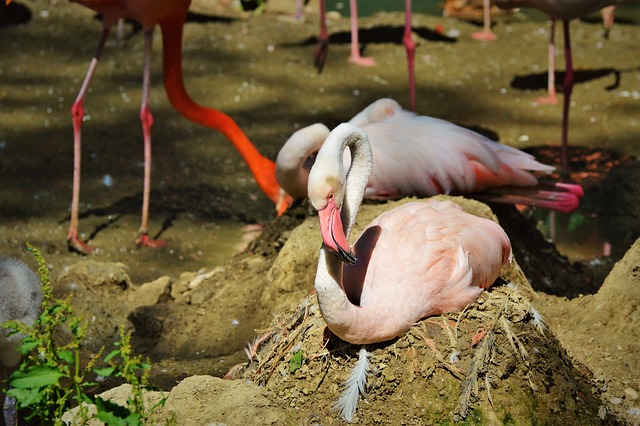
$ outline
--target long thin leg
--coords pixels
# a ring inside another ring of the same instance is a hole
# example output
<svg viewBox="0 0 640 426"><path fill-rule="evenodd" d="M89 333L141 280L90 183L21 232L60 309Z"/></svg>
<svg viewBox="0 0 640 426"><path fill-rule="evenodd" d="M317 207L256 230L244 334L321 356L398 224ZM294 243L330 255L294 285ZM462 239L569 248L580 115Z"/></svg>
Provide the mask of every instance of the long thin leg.
<svg viewBox="0 0 640 426"><path fill-rule="evenodd" d="M472 38L477 40L481 40L490 41L495 39L496 35L492 32L491 27L491 16L490 10L491 6L490 4L490 0L483 0L483 30L479 32L475 32L472 34Z"/></svg>
<svg viewBox="0 0 640 426"><path fill-rule="evenodd" d="M564 172L569 172L568 143L569 110L571 94L574 82L574 75L573 71L570 38L570 20L563 20L565 51L565 64L566 62L565 78L563 84L563 109L562 132L562 139L561 154L562 168Z"/></svg>
<svg viewBox="0 0 640 426"><path fill-rule="evenodd" d="M411 0L405 0L405 28L403 38L403 42L406 48L409 84L409 95L410 101L409 103L411 111L415 111L416 107L415 82L415 54L416 48L415 43L411 35L412 31L412 25L411 21L412 11L412 4Z"/></svg>
<svg viewBox="0 0 640 426"><path fill-rule="evenodd" d="M362 57L360 53L359 37L358 32L358 23L357 0L350 0L350 11L351 33L351 54L349 60L350 62L360 66L375 66L376 62L373 58L366 57Z"/></svg>
<svg viewBox="0 0 640 426"><path fill-rule="evenodd" d="M601 12L603 20L604 30L604 37L608 39L609 38L609 34L614 24L614 18L616 5L611 5L613 6L608 6L602 9Z"/></svg>
<svg viewBox="0 0 640 426"><path fill-rule="evenodd" d="M318 42L315 49L315 65L319 73L322 72L325 65L328 52L329 44L329 40L328 33L326 25L326 7L325 0L320 0L319 3L320 25L320 32Z"/></svg>
<svg viewBox="0 0 640 426"><path fill-rule="evenodd" d="M151 178L151 131L153 123L153 117L149 105L149 98L153 33L153 28L144 32L145 43L143 80L140 118L142 123L144 142L144 172L143 195L141 226L139 231L139 235L136 241L137 245L152 247L160 247L166 244L163 240L151 240L148 235L148 224Z"/></svg>
<svg viewBox="0 0 640 426"><path fill-rule="evenodd" d="M96 54L92 60L85 78L77 97L71 109L72 118L74 130L74 159L73 186L70 225L67 238L69 248L82 253L91 253L94 249L78 238L78 227L79 201L81 172L81 127L84 114L83 103L91 80L96 71L102 52L111 28L105 27L101 36Z"/></svg>
<svg viewBox="0 0 640 426"><path fill-rule="evenodd" d="M536 99L535 102L541 104L546 104L553 105L557 104L557 97L555 85L555 35L556 21L552 18L550 21L550 36L548 48L548 88L547 95Z"/></svg>

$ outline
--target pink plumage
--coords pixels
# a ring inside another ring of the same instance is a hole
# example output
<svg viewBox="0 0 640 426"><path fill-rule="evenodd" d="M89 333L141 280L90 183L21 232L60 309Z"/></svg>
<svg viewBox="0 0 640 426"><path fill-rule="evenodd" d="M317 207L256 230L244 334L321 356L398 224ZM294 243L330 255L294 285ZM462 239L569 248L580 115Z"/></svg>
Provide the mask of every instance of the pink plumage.
<svg viewBox="0 0 640 426"><path fill-rule="evenodd" d="M324 244L321 252L315 286L322 313L331 331L348 342L362 344L385 341L401 335L423 317L464 309L496 280L502 267L511 260L511 245L503 229L493 221L468 214L453 202L432 200L405 204L380 215L367 226L355 244L352 252L346 241L356 217L372 165L367 135L362 130L345 123L334 129L319 152L309 177L309 198L318 211ZM347 146L352 150L353 160L346 176L341 156Z"/></svg>

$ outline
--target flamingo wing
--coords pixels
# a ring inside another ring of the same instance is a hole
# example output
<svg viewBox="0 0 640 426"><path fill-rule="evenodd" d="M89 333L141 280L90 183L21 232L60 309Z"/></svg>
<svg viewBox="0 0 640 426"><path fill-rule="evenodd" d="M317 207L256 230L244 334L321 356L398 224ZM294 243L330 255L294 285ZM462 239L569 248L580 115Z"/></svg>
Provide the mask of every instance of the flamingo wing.
<svg viewBox="0 0 640 426"><path fill-rule="evenodd" d="M554 168L537 162L533 156L517 149L495 142L476 132L441 119L425 116L419 116L409 111L399 110L377 122L370 122L362 127L368 134L371 141L375 166L366 195L371 196L411 194L421 196L430 196L442 193L447 194L476 192L487 188L507 185L518 186L532 186L539 182L534 174L549 174Z"/></svg>
<svg viewBox="0 0 640 426"><path fill-rule="evenodd" d="M361 236L356 243L354 249L359 259L355 266L345 265L343 272L343 285L346 293L359 290L359 305L368 311L376 312L378 325L383 324L392 329L391 323L411 325L420 319L428 316L462 309L477 298L482 291L490 286L498 277L502 266L511 260L511 248L508 237L499 225L492 221L466 213L454 203L448 201L430 200L426 202L408 203L378 216L363 231L367 244L360 246Z"/></svg>

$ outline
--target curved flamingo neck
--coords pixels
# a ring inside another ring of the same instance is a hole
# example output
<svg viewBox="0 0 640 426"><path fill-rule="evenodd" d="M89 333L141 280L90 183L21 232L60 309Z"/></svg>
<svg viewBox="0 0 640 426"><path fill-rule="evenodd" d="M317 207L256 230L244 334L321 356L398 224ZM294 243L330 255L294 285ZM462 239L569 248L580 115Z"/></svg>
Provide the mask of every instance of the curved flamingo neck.
<svg viewBox="0 0 640 426"><path fill-rule="evenodd" d="M363 198L365 189L373 168L373 157L367 135L361 130L349 124L341 124L329 136L322 147L314 164L314 168L324 169L337 171L337 177L346 185L341 211L342 221L347 239L350 233ZM353 305L349 300L344 290L343 275L344 263L335 256L329 253L323 247L321 251L315 283L316 292L321 310L330 329L341 338L345 338L352 343L364 343L356 337L362 325L367 323L366 317L368 313L365 307ZM351 163L345 181L343 165L343 153L348 147L351 151ZM331 179L336 177L331 172L319 178Z"/></svg>
<svg viewBox="0 0 640 426"><path fill-rule="evenodd" d="M359 209L363 199L367 184L373 170L373 156L367 134L358 128L348 124L342 124L334 130L336 138L329 138L324 142L328 149L337 154L334 160L342 169L343 163L344 151L349 148L351 156L351 161L349 169L346 175L345 190L344 198L341 213L341 218L345 227L345 234L348 239L349 237ZM356 129L355 133L352 129Z"/></svg>
<svg viewBox="0 0 640 426"><path fill-rule="evenodd" d="M260 188L272 201L277 202L279 195L279 186L275 178L275 163L261 155L233 119L220 111L200 105L192 100L185 88L182 71L182 36L187 10L183 10L183 14L177 13L160 22L163 40L163 82L169 100L174 108L183 116L189 120L220 132L231 142L247 164Z"/></svg>

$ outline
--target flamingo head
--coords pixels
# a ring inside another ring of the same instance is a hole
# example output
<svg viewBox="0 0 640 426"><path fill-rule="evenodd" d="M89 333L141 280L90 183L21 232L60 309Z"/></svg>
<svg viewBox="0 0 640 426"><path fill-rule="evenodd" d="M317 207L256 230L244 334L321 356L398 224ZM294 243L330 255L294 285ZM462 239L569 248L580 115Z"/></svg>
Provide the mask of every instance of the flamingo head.
<svg viewBox="0 0 640 426"><path fill-rule="evenodd" d="M324 248L335 255L343 261L350 264L355 264L356 259L352 252L346 237L345 230L342 222L341 213L342 206L345 195L345 180L341 156L333 161L324 161L326 157L319 154L309 175L308 186L308 195L311 203L318 213Z"/></svg>
<svg viewBox="0 0 640 426"><path fill-rule="evenodd" d="M315 161L317 153L330 132L324 124L316 123L298 130L287 140L278 153L276 161L276 179L286 194L294 199L307 197L307 189L309 172Z"/></svg>

